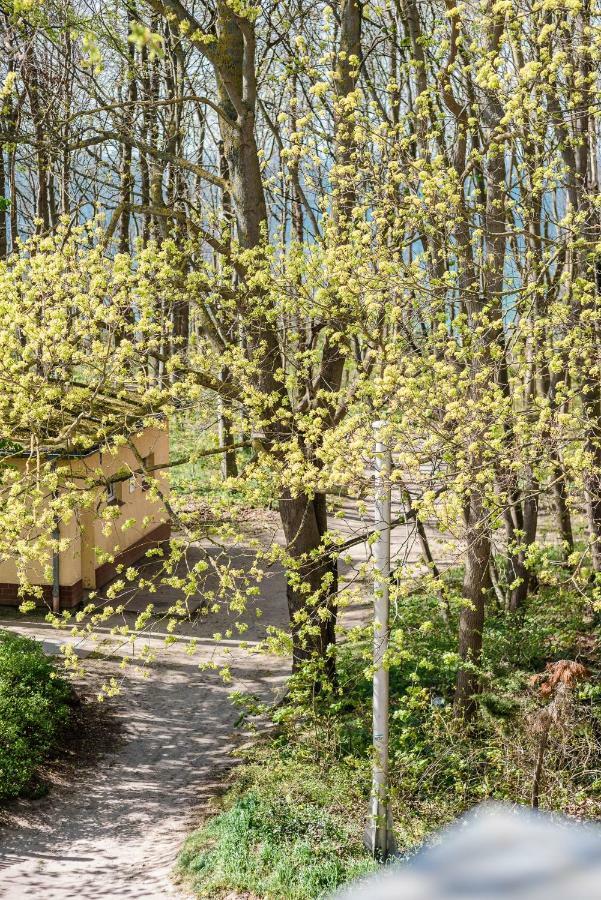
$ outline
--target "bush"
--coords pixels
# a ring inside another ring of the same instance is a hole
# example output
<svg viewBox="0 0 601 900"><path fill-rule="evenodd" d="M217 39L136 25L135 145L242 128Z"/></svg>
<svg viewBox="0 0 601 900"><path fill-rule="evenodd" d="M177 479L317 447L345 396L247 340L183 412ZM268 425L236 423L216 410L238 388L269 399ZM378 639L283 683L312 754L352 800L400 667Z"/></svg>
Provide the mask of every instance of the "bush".
<svg viewBox="0 0 601 900"><path fill-rule="evenodd" d="M0 800L13 798L24 792L30 784L37 768L54 745L69 716L69 686L58 674L38 642L0 630Z"/></svg>

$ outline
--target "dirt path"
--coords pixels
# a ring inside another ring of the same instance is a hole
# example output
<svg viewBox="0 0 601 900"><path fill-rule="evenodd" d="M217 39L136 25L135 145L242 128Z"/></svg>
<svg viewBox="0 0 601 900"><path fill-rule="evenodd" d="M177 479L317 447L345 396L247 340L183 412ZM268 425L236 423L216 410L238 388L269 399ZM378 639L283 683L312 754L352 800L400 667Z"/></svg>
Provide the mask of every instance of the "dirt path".
<svg viewBox="0 0 601 900"><path fill-rule="evenodd" d="M17 804L11 825L0 830L0 897L15 900L32 897L48 900L107 898L163 898L179 894L168 877L181 844L230 763L228 752L240 738L233 727L240 714L228 699L231 686L268 697L284 680L288 667L287 661L253 655L239 647L237 641L223 642L230 654L227 660L233 674L233 685L225 686L216 672L198 671L199 661L213 656L217 648L208 635L221 627L218 615L201 632L201 652L190 658L180 645L170 648L150 670L148 678L132 677L121 695L111 702L122 725L118 747L101 758L97 770L85 769L70 784L55 788L47 798ZM279 572L265 582L261 604L264 614L260 624L254 624L246 636L251 643L261 637L267 624L285 624L286 618L284 581ZM23 633L40 638L49 652L56 651L63 638L41 622L9 623ZM108 664L89 659L85 666L92 675L108 668Z"/></svg>
<svg viewBox="0 0 601 900"><path fill-rule="evenodd" d="M219 614L189 633L200 636L200 653L190 658L181 644L171 647L149 671L149 678L130 678L121 696L110 702L121 725L122 740L93 769L84 768L40 801L19 802L11 825L0 830L0 897L15 900L22 897L49 900L91 900L95 898L163 898L179 894L168 877L181 844L230 763L228 752L237 742L234 726L239 714L228 698L231 686L267 697L283 684L289 667L286 660L252 654L233 640L216 645L211 636L215 630L225 632L229 622ZM285 625L287 621L284 578L276 569L261 585L261 619L249 612L249 631L243 636L250 645L262 638L268 625ZM38 620L16 619L3 624L42 640L48 652L56 652L65 638ZM221 655L226 647L234 685L225 686L216 673L198 671L199 661ZM394 533L393 548L396 557L415 560L420 555L414 537L402 527ZM348 536L364 532L367 523L349 507L343 521L335 523ZM150 598L159 609L173 602L169 589L162 587L157 594L142 596L131 605L143 609ZM366 547L362 544L352 549L353 564L342 566L348 582L353 584L357 565L365 559ZM369 605L345 611L351 625L369 613ZM92 675L116 666L88 659L85 666ZM86 656L89 648L80 644L77 652ZM162 640L158 633L154 640L157 648Z"/></svg>

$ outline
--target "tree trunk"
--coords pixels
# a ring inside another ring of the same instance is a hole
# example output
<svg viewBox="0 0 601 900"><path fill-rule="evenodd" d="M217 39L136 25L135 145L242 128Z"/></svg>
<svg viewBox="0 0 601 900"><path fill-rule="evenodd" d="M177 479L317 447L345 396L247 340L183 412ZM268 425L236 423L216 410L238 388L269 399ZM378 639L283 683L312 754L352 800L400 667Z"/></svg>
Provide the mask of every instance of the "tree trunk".
<svg viewBox="0 0 601 900"><path fill-rule="evenodd" d="M567 504L567 494L565 473L558 459L557 464L552 476L553 480L552 490L555 508L558 531L564 548L563 553L564 559L570 555L574 549L574 544L573 533L570 510Z"/></svg>
<svg viewBox="0 0 601 900"><path fill-rule="evenodd" d="M130 141L134 136L135 106L138 99L138 86L136 69L135 48L133 43L129 42L126 68L127 90L126 98L127 104L124 116L124 126L127 130L126 139L122 146L120 182L120 212L118 245L120 253L128 254L130 250L130 233L132 194L134 186L134 182L132 170L132 145ZM131 9L128 15L128 31L130 31L134 21L133 13Z"/></svg>
<svg viewBox="0 0 601 900"><path fill-rule="evenodd" d="M582 395L585 418L587 422L586 435L586 448L590 455L592 462L591 468L585 479L585 495L592 565L595 572L601 572L601 388L599 384L599 373L594 377L586 378L583 385ZM597 343L599 336L595 333L592 339Z"/></svg>
<svg viewBox="0 0 601 900"><path fill-rule="evenodd" d="M592 567L595 572L601 572L601 478L595 471L587 477L585 494L588 525ZM597 460L595 464L595 470L601 464Z"/></svg>
<svg viewBox="0 0 601 900"><path fill-rule="evenodd" d="M524 490L522 501L519 491L515 492L514 497L513 508L507 511L506 519L508 524L508 540L510 548L508 563L507 579L511 587L509 592L508 603L508 609L512 612L516 612L526 600L531 580L531 575L527 565L527 550L535 542L538 522L538 486L532 481ZM517 524L517 529L513 520L512 512L514 512ZM511 543L516 545L512 550Z"/></svg>
<svg viewBox="0 0 601 900"><path fill-rule="evenodd" d="M72 110L74 73L73 68L73 42L71 30L66 29L64 33L64 45L65 63L64 82L65 80L63 110L64 124L61 130L61 136L63 145L60 178L60 209L61 215L69 215L71 210L70 198L69 194L71 177L71 153L69 149L71 128L70 121Z"/></svg>
<svg viewBox="0 0 601 900"><path fill-rule="evenodd" d="M262 245L270 239L261 165L255 133L255 119L257 103L256 62L256 40L253 22L224 0L217 0L215 7L214 41L204 52L213 66L216 79L220 113L218 117L222 148L222 171L227 170L237 240L242 250L257 250L256 265L260 266ZM327 526L325 514L325 498L293 497L285 488L278 504L288 550L294 564L288 574L289 582L287 591L292 633L294 667L315 656L326 659L326 669L332 674L335 661L329 650L333 643L334 620L331 608L332 585L335 581L331 559L319 555L322 533ZM246 335L245 349L251 360L260 360L254 386L258 401L253 412L263 420L266 445L275 445L290 437L290 429L276 413L290 402L282 373L283 363L277 328L267 307L268 299L260 285L255 285L244 295L245 313L252 317L252 327ZM335 344L321 374L329 386L338 383L331 378L341 367L342 353ZM181 4L151 0L152 7L162 12L166 6L190 25ZM246 277L243 267L239 265L237 275L242 280ZM351 0L352 5L361 11L357 0ZM307 584L309 593L302 589Z"/></svg>
<svg viewBox="0 0 601 900"><path fill-rule="evenodd" d="M48 231L51 223L49 183L50 171L50 162L47 145L46 120L48 112L44 107L44 102L41 93L41 84L40 77L32 46L29 46L26 55L26 63L23 69L23 75L31 112L36 141L37 181L36 204L36 217L39 221L36 229L43 233Z"/></svg>
<svg viewBox="0 0 601 900"><path fill-rule="evenodd" d="M9 179L10 203L10 249L12 254L16 251L18 235L18 208L16 186L16 153L14 149L11 149L8 155Z"/></svg>
<svg viewBox="0 0 601 900"><path fill-rule="evenodd" d="M597 328L593 326L591 339L594 344L594 355L596 359L596 371L594 375L585 377L582 389L582 395L584 414L587 423L585 445L592 461L590 469L586 475L584 485L590 549L593 570L597 573L601 572L601 387L599 383L599 365L601 337L597 332Z"/></svg>
<svg viewBox="0 0 601 900"><path fill-rule="evenodd" d="M362 3L357 0L340 0L340 32L339 51L335 75L337 102L335 113L335 139L336 143L335 156L337 175L334 181L336 195L334 205L334 211L339 230L344 232L350 223L356 199L356 163L354 157L356 146L354 135L354 115L345 107L345 100L355 91L362 51Z"/></svg>
<svg viewBox="0 0 601 900"><path fill-rule="evenodd" d="M459 628L459 652L462 662L469 665L460 667L457 677L455 695L455 708L457 715L467 720L473 719L476 709L476 696L479 691L480 685L478 673L474 668L479 665L481 657L486 598L491 586L489 566L491 551L490 537L481 498L474 493L470 499L467 515L465 569L463 588L463 599L469 602L461 609Z"/></svg>
<svg viewBox="0 0 601 900"><path fill-rule="evenodd" d="M219 398L218 409L218 422L219 444L221 448L225 447L234 443L234 439L232 425L232 418L230 412L229 405L223 398ZM230 450L225 452L221 456L221 471L223 479L238 477L238 470L235 450ZM228 370L224 368L221 373L221 380L225 383L230 382L230 374Z"/></svg>
<svg viewBox="0 0 601 900"><path fill-rule="evenodd" d="M8 249L7 232L7 209L5 208L6 192L6 182L5 163L4 148L0 143L0 259L6 258Z"/></svg>
<svg viewBox="0 0 601 900"><path fill-rule="evenodd" d="M336 644L337 604L337 597L339 585L338 566L338 556L327 557L324 564L331 578L327 586L327 601L328 617L326 621L326 634L329 648ZM327 508L327 495L321 491L315 494L314 501L317 523L322 541L328 531ZM329 672L330 676L336 674L333 667Z"/></svg>
<svg viewBox="0 0 601 900"><path fill-rule="evenodd" d="M140 179L140 192L141 204L144 210L142 232L142 242L145 247L151 239L152 217L148 211L151 204L150 181L150 165L146 151L139 151ZM145 143L149 143L151 130L148 105L151 98L151 82L147 46L143 45L140 54L140 60L141 76L140 80L141 98L144 102L142 121L142 136Z"/></svg>
<svg viewBox="0 0 601 900"><path fill-rule="evenodd" d="M434 579L439 583L438 591L440 603L440 610L445 624L449 626L451 614L448 597L443 584L440 570L437 565L432 554L425 527L413 505L411 495L409 491L405 486L401 484L401 500L405 514L413 519L420 544L422 553L422 557Z"/></svg>
<svg viewBox="0 0 601 900"><path fill-rule="evenodd" d="M220 117L223 159L221 171L227 171L237 237L240 246L245 249L259 248L268 235L267 213L255 129L256 86L254 82L254 34L248 24L244 34L236 17L225 3L218 2L218 57L220 63L216 70L220 105L228 115ZM333 599L337 585L332 561L319 550L327 525L324 497L293 497L285 487L278 504L288 552L293 562L288 578L287 596L293 646L293 670L310 660L324 664L324 676L331 681L335 674L334 640L335 616ZM276 375L282 364L277 332L268 318L257 315L248 342L248 354L264 359L257 377L257 385L265 400L266 436L269 441L279 439L283 427L273 414L280 404L288 402L281 379ZM259 312L263 298L260 294L250 298Z"/></svg>
<svg viewBox="0 0 601 900"><path fill-rule="evenodd" d="M279 508L288 552L293 561L293 565L288 573L287 597L293 646L293 671L297 671L309 661L324 664L323 675L331 683L335 676L335 659L334 655L336 615L335 598L337 587L336 564L320 550L326 517L324 494L317 494L314 499L306 496L292 497L287 488L280 499Z"/></svg>

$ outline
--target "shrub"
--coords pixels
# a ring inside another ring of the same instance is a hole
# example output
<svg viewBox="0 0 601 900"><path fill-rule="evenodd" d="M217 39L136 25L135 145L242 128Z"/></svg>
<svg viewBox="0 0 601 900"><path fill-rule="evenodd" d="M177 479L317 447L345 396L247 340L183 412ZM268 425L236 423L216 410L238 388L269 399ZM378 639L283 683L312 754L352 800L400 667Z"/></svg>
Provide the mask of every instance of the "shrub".
<svg viewBox="0 0 601 900"><path fill-rule="evenodd" d="M0 800L13 798L24 792L32 780L36 769L53 746L69 715L69 686L58 674L38 642L0 630Z"/></svg>

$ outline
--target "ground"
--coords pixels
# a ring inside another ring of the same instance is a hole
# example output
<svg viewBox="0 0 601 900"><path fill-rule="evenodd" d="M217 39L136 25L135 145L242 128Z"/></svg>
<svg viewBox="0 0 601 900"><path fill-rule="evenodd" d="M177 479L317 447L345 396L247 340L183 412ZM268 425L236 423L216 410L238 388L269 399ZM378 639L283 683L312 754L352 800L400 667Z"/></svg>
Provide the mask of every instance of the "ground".
<svg viewBox="0 0 601 900"><path fill-rule="evenodd" d="M55 900L99 898L133 898L151 900L179 894L168 877L182 841L202 815L204 805L231 764L229 752L242 737L235 727L239 714L228 697L232 687L269 697L282 688L290 665L286 659L256 655L240 647L238 640L225 641L217 647L210 635L227 627L218 614L200 629L201 654L190 658L179 644L171 647L148 671L149 678L129 677L120 696L108 701L121 731L94 768L83 767L54 787L48 797L35 801L19 801L11 810L11 820L0 832L1 895L14 900L25 896ZM283 574L276 569L262 584L262 619L253 621L245 639L252 646L269 625L285 625L287 617ZM48 652L56 652L64 638L38 618L13 619L6 625L43 641ZM234 684L225 686L217 673L198 670L199 657L209 659L226 646ZM414 559L420 553L415 540L408 545L404 527L395 534L395 550ZM361 532L366 524L349 508L340 527L347 533ZM88 656L84 664L92 680L115 666ZM169 591L164 588L151 599L159 606L170 602ZM357 562L364 558L365 546L361 544L352 551ZM85 644L78 644L78 652L85 656L89 651ZM346 614L351 622L361 611ZM353 566L346 573L352 581ZM142 607L149 598L139 598Z"/></svg>
<svg viewBox="0 0 601 900"><path fill-rule="evenodd" d="M108 701L121 728L113 750L99 758L96 772L87 767L66 783L54 787L49 796L37 801L19 801L11 810L11 821L0 832L1 895L8 898L43 897L48 900L100 898L162 898L178 893L168 878L181 842L200 817L204 803L231 764L228 754L241 735L234 727L239 714L228 698L232 687L268 696L282 683L289 666L286 660L254 656L231 641L229 663L234 681L226 687L217 673L198 671L199 656L207 659L216 649L208 638L202 651L192 659L176 644L149 669L149 677L130 677L120 697ZM263 599L264 623L284 625L286 615L283 579L279 573L266 581ZM11 624L21 632L43 640L48 652L56 651L63 637L36 619ZM88 658L85 663L88 679L109 670L108 662ZM211 631L220 627L218 616L211 621Z"/></svg>

